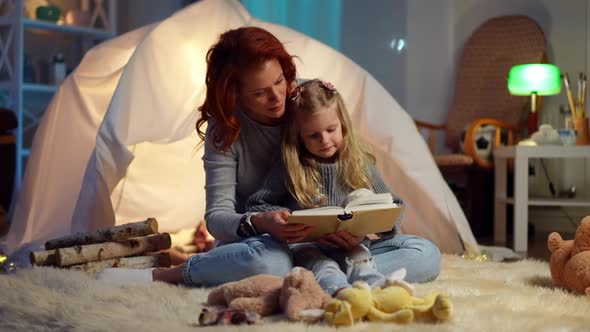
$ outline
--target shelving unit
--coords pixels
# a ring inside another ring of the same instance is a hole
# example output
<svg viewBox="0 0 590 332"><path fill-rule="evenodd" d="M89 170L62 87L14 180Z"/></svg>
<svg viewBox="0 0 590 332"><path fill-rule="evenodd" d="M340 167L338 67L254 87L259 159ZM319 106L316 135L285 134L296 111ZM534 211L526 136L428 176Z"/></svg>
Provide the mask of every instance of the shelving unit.
<svg viewBox="0 0 590 332"><path fill-rule="evenodd" d="M495 194L494 241L499 244L506 242L506 204L512 204L514 208L513 226L514 242L514 249L518 252L526 253L528 240L528 206L576 207L590 207L590 199L582 196L574 199L529 197L528 184L529 179L528 172L529 161L536 158L551 159L590 159L590 146L567 146L541 145L539 146L502 146L494 149ZM509 159L514 159L514 197L507 197L507 164Z"/></svg>
<svg viewBox="0 0 590 332"><path fill-rule="evenodd" d="M24 17L24 0L0 0L0 8L4 12L0 18L0 89L7 93L7 98L4 106L14 110L17 116L19 126L16 131L16 166L14 186L14 193L18 192L21 184L26 159L30 154L30 147L26 146L24 134L25 129L35 130L42 117L48 102L60 86L49 84L24 82L23 68L25 51L25 30L34 33L42 33L48 37L44 38L48 43L53 39L69 36L85 42L90 47L94 44L112 37L116 36L116 0L90 0L64 1L63 3L71 7L75 2L77 9L90 11L92 17L90 22L95 22L96 27L88 27L68 25ZM46 99L45 105L42 112L30 112L25 108L24 99ZM59 0L51 3L60 7ZM48 53L47 58L52 57Z"/></svg>

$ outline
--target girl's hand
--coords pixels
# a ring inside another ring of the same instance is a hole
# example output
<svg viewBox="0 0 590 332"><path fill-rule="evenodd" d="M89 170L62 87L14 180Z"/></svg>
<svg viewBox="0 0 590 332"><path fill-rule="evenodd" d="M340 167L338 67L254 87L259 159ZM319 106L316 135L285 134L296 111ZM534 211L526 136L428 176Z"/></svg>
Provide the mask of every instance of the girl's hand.
<svg viewBox="0 0 590 332"><path fill-rule="evenodd" d="M313 230L313 227L301 224L288 224L287 221L290 212L286 210L278 210L274 211L270 211L254 215L251 218L251 222L259 234L267 233L277 240L283 242L290 244L299 242L306 238Z"/></svg>
<svg viewBox="0 0 590 332"><path fill-rule="evenodd" d="M363 241L364 236L354 236L349 233L345 231L341 231L339 232L331 233L326 235L317 241L317 242L333 247L340 248L345 250L349 250L351 249Z"/></svg>

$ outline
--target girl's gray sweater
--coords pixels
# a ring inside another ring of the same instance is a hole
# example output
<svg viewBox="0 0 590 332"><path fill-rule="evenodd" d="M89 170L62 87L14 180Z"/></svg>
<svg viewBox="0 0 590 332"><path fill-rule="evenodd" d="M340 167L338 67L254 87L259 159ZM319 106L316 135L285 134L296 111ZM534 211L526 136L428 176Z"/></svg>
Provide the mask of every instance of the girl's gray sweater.
<svg viewBox="0 0 590 332"><path fill-rule="evenodd" d="M286 179L285 168L282 163L278 163L267 176L264 183L260 189L247 199L246 206L246 210L254 212L262 212L281 209L298 210L302 208L288 191L286 184ZM325 206L339 206L346 196L354 190L338 179L338 172L336 164L329 164L319 163L320 177L322 181L320 192L325 196ZM375 193L391 193L395 202L403 207L402 212L396 223L395 228L390 232L379 234L383 237L390 237L398 233L402 218L405 211L405 205L402 199L398 196L393 194L387 185L383 180L375 166L371 164L369 171L369 176L372 189Z"/></svg>

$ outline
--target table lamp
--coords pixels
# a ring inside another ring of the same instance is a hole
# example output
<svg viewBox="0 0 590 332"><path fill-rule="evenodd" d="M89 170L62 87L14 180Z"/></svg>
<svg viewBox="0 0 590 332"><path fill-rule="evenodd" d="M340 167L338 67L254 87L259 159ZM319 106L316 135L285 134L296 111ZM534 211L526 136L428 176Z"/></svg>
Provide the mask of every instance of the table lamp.
<svg viewBox="0 0 590 332"><path fill-rule="evenodd" d="M537 131L538 114L536 108L536 96L543 96L560 94L561 88L561 75L558 67L551 64L522 64L511 67L508 77L508 89L512 95L523 96L531 96L531 113L529 114L528 133L529 136Z"/></svg>

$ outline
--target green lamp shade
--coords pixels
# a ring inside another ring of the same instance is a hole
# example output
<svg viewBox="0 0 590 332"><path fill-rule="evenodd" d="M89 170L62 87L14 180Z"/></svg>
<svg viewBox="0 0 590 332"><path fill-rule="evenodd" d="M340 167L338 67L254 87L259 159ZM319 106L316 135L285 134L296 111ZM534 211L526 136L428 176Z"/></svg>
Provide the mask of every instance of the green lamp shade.
<svg viewBox="0 0 590 332"><path fill-rule="evenodd" d="M529 96L534 93L538 95L554 95L560 93L561 89L561 77L559 68L554 65L548 64L523 64L512 67L508 76L508 89L512 95L525 96Z"/></svg>

